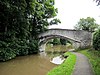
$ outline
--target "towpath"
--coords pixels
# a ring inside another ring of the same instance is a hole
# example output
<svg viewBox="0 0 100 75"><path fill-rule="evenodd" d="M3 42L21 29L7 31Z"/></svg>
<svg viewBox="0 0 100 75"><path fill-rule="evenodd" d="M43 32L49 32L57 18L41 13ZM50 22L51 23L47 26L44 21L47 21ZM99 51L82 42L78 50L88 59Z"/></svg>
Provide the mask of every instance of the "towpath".
<svg viewBox="0 0 100 75"><path fill-rule="evenodd" d="M89 62L88 58L82 54L81 53L73 52L77 57L76 63L73 74L71 75L94 75L93 72L91 65Z"/></svg>

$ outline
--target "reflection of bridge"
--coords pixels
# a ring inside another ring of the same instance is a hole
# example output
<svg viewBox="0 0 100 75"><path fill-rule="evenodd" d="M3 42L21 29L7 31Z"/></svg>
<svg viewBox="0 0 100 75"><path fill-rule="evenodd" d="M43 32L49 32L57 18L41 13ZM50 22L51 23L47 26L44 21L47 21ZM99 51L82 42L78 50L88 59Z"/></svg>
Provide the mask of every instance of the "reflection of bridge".
<svg viewBox="0 0 100 75"><path fill-rule="evenodd" d="M40 41L39 45L42 46L44 45L42 44L45 44L48 40L56 37L65 39L69 39L73 44L73 46L76 48L80 48L78 47L82 48L86 48L90 46L91 46L92 34L91 32L81 30L77 30L63 29L49 29L49 30L45 32L40 34L39 37Z"/></svg>

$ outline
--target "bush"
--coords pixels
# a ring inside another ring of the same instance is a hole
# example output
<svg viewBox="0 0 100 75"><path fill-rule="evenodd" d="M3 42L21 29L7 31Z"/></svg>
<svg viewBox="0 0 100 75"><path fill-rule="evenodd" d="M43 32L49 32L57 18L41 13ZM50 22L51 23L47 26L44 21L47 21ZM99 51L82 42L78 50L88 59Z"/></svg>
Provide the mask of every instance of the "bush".
<svg viewBox="0 0 100 75"><path fill-rule="evenodd" d="M61 46L62 45L66 45L66 39L60 39Z"/></svg>
<svg viewBox="0 0 100 75"><path fill-rule="evenodd" d="M96 50L100 50L100 29L96 31L93 36L93 48Z"/></svg>
<svg viewBox="0 0 100 75"><path fill-rule="evenodd" d="M55 45L60 45L61 44L59 38L54 38L52 44Z"/></svg>
<svg viewBox="0 0 100 75"><path fill-rule="evenodd" d="M16 55L14 51L12 49L8 48L2 48L4 49L0 49L0 61L6 61L16 57Z"/></svg>
<svg viewBox="0 0 100 75"><path fill-rule="evenodd" d="M32 40L34 41L27 42L27 40L24 40L19 39L11 41L8 43L9 42L0 41L0 61L6 61L16 57L16 56L20 56L25 55L36 53L38 52L38 41L36 40Z"/></svg>
<svg viewBox="0 0 100 75"><path fill-rule="evenodd" d="M38 51L38 41L36 40L32 40L29 44L29 54L37 53Z"/></svg>
<svg viewBox="0 0 100 75"><path fill-rule="evenodd" d="M15 43L16 45L15 44L16 48L15 50L17 55L28 55L28 46L26 40L19 40Z"/></svg>

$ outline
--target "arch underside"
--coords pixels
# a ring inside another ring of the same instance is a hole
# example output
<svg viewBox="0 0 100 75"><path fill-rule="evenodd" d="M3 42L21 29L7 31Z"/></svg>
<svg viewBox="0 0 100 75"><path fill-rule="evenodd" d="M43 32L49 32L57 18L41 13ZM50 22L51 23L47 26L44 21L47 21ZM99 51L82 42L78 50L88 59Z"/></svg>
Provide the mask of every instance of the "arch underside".
<svg viewBox="0 0 100 75"><path fill-rule="evenodd" d="M69 39L69 40L74 42L81 43L81 41L71 38L67 36L57 35L46 35L48 36L44 36L39 38L40 40L40 43L38 44L41 44L41 42L44 43L45 43L50 39L56 38Z"/></svg>
<svg viewBox="0 0 100 75"><path fill-rule="evenodd" d="M75 48L79 48L81 43L80 41L70 38L66 36L56 35L48 35L46 36L38 38L40 39L39 45L41 50L41 51L45 50L45 46L47 41L54 38L58 38L67 39L71 42L72 42L73 47Z"/></svg>

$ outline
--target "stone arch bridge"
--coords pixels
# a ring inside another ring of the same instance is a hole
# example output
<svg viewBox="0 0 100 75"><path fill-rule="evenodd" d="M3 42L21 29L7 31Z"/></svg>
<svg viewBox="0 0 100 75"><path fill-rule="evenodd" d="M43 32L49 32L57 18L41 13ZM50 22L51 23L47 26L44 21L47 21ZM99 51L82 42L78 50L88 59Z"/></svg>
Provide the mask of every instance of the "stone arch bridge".
<svg viewBox="0 0 100 75"><path fill-rule="evenodd" d="M39 44L40 50L40 51L44 51L45 47L45 43L50 39L57 37L58 38L69 39L73 44L74 48L86 48L91 46L92 38L92 33L87 31L82 30L78 30L64 29L50 29L46 31L45 32L38 35L38 36L40 40Z"/></svg>

